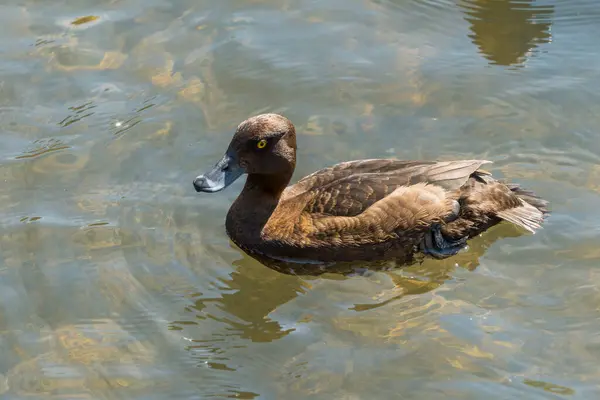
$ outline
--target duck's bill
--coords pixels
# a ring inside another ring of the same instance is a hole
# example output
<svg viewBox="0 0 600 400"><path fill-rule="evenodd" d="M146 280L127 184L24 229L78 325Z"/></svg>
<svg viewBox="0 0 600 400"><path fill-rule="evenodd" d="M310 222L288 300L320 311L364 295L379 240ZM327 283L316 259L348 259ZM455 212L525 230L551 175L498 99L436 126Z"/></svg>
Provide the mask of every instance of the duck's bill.
<svg viewBox="0 0 600 400"><path fill-rule="evenodd" d="M237 160L228 153L226 153L222 159L214 166L212 170L195 178L193 182L194 187L197 192L205 192L212 193L220 191L224 189L232 183L244 173Z"/></svg>

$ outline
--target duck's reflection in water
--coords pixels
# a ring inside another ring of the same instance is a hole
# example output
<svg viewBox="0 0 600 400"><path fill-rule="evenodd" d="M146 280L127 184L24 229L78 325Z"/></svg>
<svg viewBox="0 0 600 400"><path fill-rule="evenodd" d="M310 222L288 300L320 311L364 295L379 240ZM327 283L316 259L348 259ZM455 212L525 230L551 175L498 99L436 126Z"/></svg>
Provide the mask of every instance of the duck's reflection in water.
<svg viewBox="0 0 600 400"><path fill-rule="evenodd" d="M267 288L259 292L270 293L270 298L278 301L278 305L272 304L264 309L271 311L280 305L296 297L298 293L305 292L307 287L302 284L283 278L295 276L307 281L319 278L324 279L344 280L358 275L367 276L378 273L383 273L389 276L400 291L400 295L377 304L363 305L356 304L354 309L358 311L379 307L404 296L426 293L438 287L451 278L453 271L457 268L464 268L470 271L475 270L479 265L479 260L493 243L503 238L516 237L521 236L521 232L516 228L504 223L492 228L484 234L470 240L466 249L455 256L442 260L436 260L428 258L416 258L410 262L385 261L381 262L351 262L328 264L304 263L306 264L278 261L253 255L252 257L247 256L235 263L242 269L257 261L268 268L281 273L276 276L265 274L269 279L259 278ZM274 290L272 285L284 283L294 292L288 290L286 296L281 295L280 290ZM277 297L272 292L280 293ZM283 282L273 282L279 279ZM240 295L241 290L236 293Z"/></svg>
<svg viewBox="0 0 600 400"><path fill-rule="evenodd" d="M279 307L295 298L300 294L305 293L309 287L305 281L297 277L278 273L264 268L265 267L248 256L233 262L237 269L230 275L231 279L224 282L232 291L225 293L218 299L221 308L238 318L238 321L232 319L226 322L236 331L241 338L248 339L254 342L269 342L280 338L288 334L288 330L283 330L278 322L271 319L268 315Z"/></svg>
<svg viewBox="0 0 600 400"><path fill-rule="evenodd" d="M491 64L510 66L521 64L528 58L532 51L540 45L551 41L551 19L554 13L554 7L550 5L537 5L531 0L465 0L459 3L466 15L465 19L470 23L471 39L485 58L489 60Z"/></svg>
<svg viewBox="0 0 600 400"><path fill-rule="evenodd" d="M341 305L348 311L361 312L375 309L397 301L406 296L425 294L437 288L452 279L457 268L464 268L471 271L479 267L479 260L493 243L503 238L521 236L520 231L507 224L500 224L479 237L470 240L468 249L446 260L419 259L410 264L398 263L339 263L322 268L314 264L297 264L252 257L238 250L241 257L232 262L235 269L226 279L220 278L219 296L196 298L193 304L185 309L197 317L193 325L176 323L190 341L188 350L213 369L236 371L254 352L247 348L249 342L276 342L296 331L316 313L319 317L328 319L338 312L334 309ZM354 293L357 282L362 276L371 283L358 283L365 293ZM297 300L301 301L285 310L281 309L284 305ZM252 361L269 363L271 355L263 355L266 359ZM305 340L311 341L309 333ZM309 299L312 293L316 300ZM311 301L317 301L313 308ZM337 286L340 290L332 293ZM374 288L378 293L370 292Z"/></svg>

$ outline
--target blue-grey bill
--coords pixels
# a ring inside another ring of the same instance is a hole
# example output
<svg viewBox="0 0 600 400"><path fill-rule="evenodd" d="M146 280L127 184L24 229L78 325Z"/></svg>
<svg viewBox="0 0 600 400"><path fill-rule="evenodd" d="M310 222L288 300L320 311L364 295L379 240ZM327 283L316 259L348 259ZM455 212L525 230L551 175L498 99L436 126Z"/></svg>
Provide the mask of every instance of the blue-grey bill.
<svg viewBox="0 0 600 400"><path fill-rule="evenodd" d="M235 158L226 153L220 161L208 172L195 178L193 182L194 187L197 192L204 192L213 193L224 189L232 183L244 173L243 169L239 165Z"/></svg>

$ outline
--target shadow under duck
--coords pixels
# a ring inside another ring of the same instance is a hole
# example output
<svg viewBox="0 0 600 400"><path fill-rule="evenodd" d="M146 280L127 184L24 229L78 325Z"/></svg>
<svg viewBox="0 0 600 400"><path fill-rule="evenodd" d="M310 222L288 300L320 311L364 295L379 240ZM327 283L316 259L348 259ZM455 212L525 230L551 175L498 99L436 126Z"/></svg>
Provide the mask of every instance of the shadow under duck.
<svg viewBox="0 0 600 400"><path fill-rule="evenodd" d="M245 252L277 260L301 262L331 262L388 260L409 261L417 253L441 259L457 254L471 238L504 220L533 233L541 226L548 211L546 201L514 184L500 182L479 167L491 161L479 160L432 161L404 161L392 159L371 159L343 162L315 172L288 186L296 165L296 135L294 125L286 118L277 114L262 114L243 121L238 127L223 158L208 172L195 178L193 182L196 191L212 193L223 190L243 174L248 174L244 188L227 213L226 230L231 240Z"/></svg>

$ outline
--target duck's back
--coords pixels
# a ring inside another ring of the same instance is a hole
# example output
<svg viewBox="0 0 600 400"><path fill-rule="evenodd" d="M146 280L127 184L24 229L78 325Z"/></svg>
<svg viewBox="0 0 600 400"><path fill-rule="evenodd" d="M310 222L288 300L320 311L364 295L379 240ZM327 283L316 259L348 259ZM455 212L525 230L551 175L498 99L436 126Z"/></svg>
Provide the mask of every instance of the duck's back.
<svg viewBox="0 0 600 400"><path fill-rule="evenodd" d="M465 184L469 177L478 170L481 165L490 162L485 160L433 161L405 161L390 159L371 159L345 162L315 172L305 177L287 189L282 200L294 199L299 201L301 197L305 199L304 212L323 214L334 216L355 216L363 212L375 203L383 199L399 187L409 187L418 184L433 185L446 191L455 191Z"/></svg>

